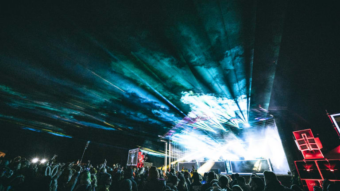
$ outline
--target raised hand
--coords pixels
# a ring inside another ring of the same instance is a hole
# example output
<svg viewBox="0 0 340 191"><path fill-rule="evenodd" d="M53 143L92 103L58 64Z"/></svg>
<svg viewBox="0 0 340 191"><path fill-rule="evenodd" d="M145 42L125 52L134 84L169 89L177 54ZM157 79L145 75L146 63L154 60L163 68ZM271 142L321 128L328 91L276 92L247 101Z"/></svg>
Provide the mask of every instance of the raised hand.
<svg viewBox="0 0 340 191"><path fill-rule="evenodd" d="M54 155L51 160L53 161L58 155L54 154Z"/></svg>

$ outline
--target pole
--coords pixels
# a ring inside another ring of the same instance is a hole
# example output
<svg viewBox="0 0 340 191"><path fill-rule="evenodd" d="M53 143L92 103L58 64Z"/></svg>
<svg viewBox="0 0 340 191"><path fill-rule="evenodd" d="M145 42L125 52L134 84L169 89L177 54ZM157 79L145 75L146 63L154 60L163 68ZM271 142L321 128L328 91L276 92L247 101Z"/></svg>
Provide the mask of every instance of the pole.
<svg viewBox="0 0 340 191"><path fill-rule="evenodd" d="M89 145L90 141L87 141L87 144L86 144L81 158L80 163L81 165L83 158L83 157L85 153L85 152L87 149Z"/></svg>
<svg viewBox="0 0 340 191"><path fill-rule="evenodd" d="M165 173L167 170L167 153L168 153L167 149L168 145L166 141L165 143Z"/></svg>
<svg viewBox="0 0 340 191"><path fill-rule="evenodd" d="M171 140L169 140L169 170L171 170L171 163L172 151L172 147Z"/></svg>
<svg viewBox="0 0 340 191"><path fill-rule="evenodd" d="M164 163L165 169L164 167L164 172L167 172L167 150L168 144L167 146L167 141L163 140L160 141L165 143L165 152L164 159Z"/></svg>

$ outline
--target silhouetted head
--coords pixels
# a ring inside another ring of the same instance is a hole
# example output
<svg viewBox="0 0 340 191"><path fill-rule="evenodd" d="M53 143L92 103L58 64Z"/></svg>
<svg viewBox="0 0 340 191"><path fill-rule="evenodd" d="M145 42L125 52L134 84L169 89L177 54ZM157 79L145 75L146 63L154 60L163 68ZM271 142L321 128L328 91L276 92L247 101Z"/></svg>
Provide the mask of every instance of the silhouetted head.
<svg viewBox="0 0 340 191"><path fill-rule="evenodd" d="M214 178L215 180L215 173L213 172L209 172L208 175L208 181L206 182L210 183Z"/></svg>
<svg viewBox="0 0 340 191"><path fill-rule="evenodd" d="M265 183L266 185L272 182L278 181L276 176L275 173L274 173L270 171L264 171Z"/></svg>
<svg viewBox="0 0 340 191"><path fill-rule="evenodd" d="M152 166L149 171L148 179L150 180L155 179L159 179L159 175L158 171L156 167Z"/></svg>
<svg viewBox="0 0 340 191"><path fill-rule="evenodd" d="M184 174L184 176L186 179L191 177L190 176L190 175L188 171L185 171Z"/></svg>
<svg viewBox="0 0 340 191"><path fill-rule="evenodd" d="M102 185L100 186L107 185L111 185L112 181L112 178L110 174L106 173L99 173L98 176L98 185Z"/></svg>
<svg viewBox="0 0 340 191"><path fill-rule="evenodd" d="M223 188L229 187L229 181L227 177L225 176L220 176L219 181L220 186Z"/></svg>
<svg viewBox="0 0 340 191"><path fill-rule="evenodd" d="M179 185L178 184L178 178L175 176L170 176L170 183L171 183L175 186Z"/></svg>
<svg viewBox="0 0 340 191"><path fill-rule="evenodd" d="M339 191L340 189L340 185L335 182L332 182L328 185L327 190L328 191Z"/></svg>
<svg viewBox="0 0 340 191"><path fill-rule="evenodd" d="M194 172L193 175L193 179L195 183L196 183L200 182L200 178L198 173L196 172Z"/></svg>
<svg viewBox="0 0 340 191"><path fill-rule="evenodd" d="M250 186L252 191L259 190L264 190L264 186L265 188L263 180L259 177L254 177L251 179Z"/></svg>
<svg viewBox="0 0 340 191"><path fill-rule="evenodd" d="M124 191L132 191L132 184L131 180L127 179L126 179L122 180L122 181L120 185L120 187L121 189L119 190Z"/></svg>
<svg viewBox="0 0 340 191"><path fill-rule="evenodd" d="M245 184L245 178L243 177L239 177L237 178L237 182L240 186L244 186Z"/></svg>
<svg viewBox="0 0 340 191"><path fill-rule="evenodd" d="M133 170L130 168L126 168L124 171L124 178L126 179L127 178L131 178L133 175Z"/></svg>

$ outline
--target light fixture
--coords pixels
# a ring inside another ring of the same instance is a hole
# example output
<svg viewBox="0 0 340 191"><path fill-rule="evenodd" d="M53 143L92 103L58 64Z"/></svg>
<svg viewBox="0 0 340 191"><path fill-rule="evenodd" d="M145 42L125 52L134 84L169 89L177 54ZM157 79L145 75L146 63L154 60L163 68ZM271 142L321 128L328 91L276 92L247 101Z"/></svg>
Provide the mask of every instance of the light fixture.
<svg viewBox="0 0 340 191"><path fill-rule="evenodd" d="M35 163L39 162L39 158L33 158L31 162L34 163Z"/></svg>
<svg viewBox="0 0 340 191"><path fill-rule="evenodd" d="M43 159L39 162L43 164L47 162L47 159Z"/></svg>

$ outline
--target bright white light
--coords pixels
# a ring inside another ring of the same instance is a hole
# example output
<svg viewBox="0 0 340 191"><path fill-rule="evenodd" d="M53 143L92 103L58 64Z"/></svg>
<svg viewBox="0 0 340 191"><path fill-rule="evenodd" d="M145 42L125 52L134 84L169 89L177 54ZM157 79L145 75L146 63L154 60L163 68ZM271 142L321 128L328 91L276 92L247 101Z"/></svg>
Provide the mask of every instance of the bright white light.
<svg viewBox="0 0 340 191"><path fill-rule="evenodd" d="M244 123L244 127L246 128L250 128L251 127L249 123Z"/></svg>
<svg viewBox="0 0 340 191"><path fill-rule="evenodd" d="M210 160L208 161L197 170L197 172L203 176L204 176L204 173L209 172L213 166L215 162L212 160Z"/></svg>
<svg viewBox="0 0 340 191"><path fill-rule="evenodd" d="M278 131L275 122L272 124L268 124L261 129L245 131L240 135L235 134L231 131L223 132L223 135L216 135L212 133L206 133L195 129L189 130L187 129L173 134L172 139L176 144L180 145L180 148L178 157L178 161L186 161L199 160L197 161L209 160L216 161L221 159L228 160L246 160L269 159L273 167L278 174L286 174L289 170L289 168Z"/></svg>
<svg viewBox="0 0 340 191"><path fill-rule="evenodd" d="M180 161L190 161L194 160L199 161L207 160L211 161L226 160L245 160L270 159L273 167L278 174L286 174L289 170L289 168L275 122L272 124L268 123L262 128L256 129L251 126L248 121L248 110L247 106L248 100L247 96L243 95L239 95L235 100L228 97L222 97L211 94L198 94L191 92L182 92L181 102L190 106L191 111L181 120L177 121L174 129L177 131L171 132L171 138L179 147L178 153L175 148L172 150L179 154L175 157ZM245 129L241 134L234 134L231 128ZM269 118L263 118L264 121ZM262 121L262 118L257 119Z"/></svg>
<svg viewBox="0 0 340 191"><path fill-rule="evenodd" d="M225 131L226 130L223 124L227 124L239 128L238 123L246 123L244 127L248 127L247 124L248 118L247 113L247 97L244 95L238 96L237 100L231 99L224 97L216 97L212 94L196 94L192 92L182 92L181 102L190 106L191 110L184 119L178 122L177 123L176 127L185 128L187 127L197 129L197 128L209 131L214 132L218 129Z"/></svg>
<svg viewBox="0 0 340 191"><path fill-rule="evenodd" d="M43 159L39 162L41 163L42 163L42 164L47 162L47 159Z"/></svg>
<svg viewBox="0 0 340 191"><path fill-rule="evenodd" d="M31 162L34 163L35 163L39 162L39 158L33 158Z"/></svg>

